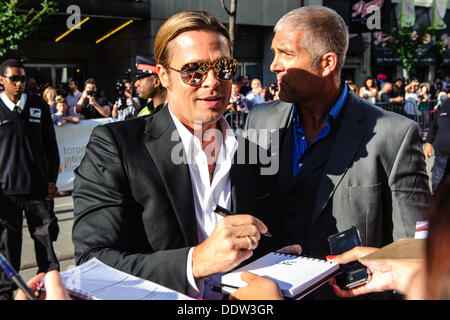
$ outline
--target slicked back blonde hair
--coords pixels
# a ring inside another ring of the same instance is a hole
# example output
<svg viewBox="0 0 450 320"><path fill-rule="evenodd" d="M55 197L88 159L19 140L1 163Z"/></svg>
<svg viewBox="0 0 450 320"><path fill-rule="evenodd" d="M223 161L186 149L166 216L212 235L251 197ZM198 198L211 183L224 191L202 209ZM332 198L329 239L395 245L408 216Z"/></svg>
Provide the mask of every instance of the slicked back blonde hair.
<svg viewBox="0 0 450 320"><path fill-rule="evenodd" d="M312 60L312 67L316 70L320 70L321 59L325 54L333 52L337 55L338 61L336 69L339 73L344 65L347 52L349 39L347 27L343 19L334 10L321 6L307 6L292 10L281 18L277 23L274 29L275 32L285 29L294 30L301 30L303 33L299 45L308 52Z"/></svg>
<svg viewBox="0 0 450 320"><path fill-rule="evenodd" d="M215 31L223 35L227 40L230 51L231 53L232 51L229 33L225 26L221 23L219 19L209 12L204 10L186 10L178 13L170 17L160 28L156 36L154 44L154 56L157 64L161 64L163 66L168 66L169 60L169 43L180 34L187 31L200 30L206 30Z"/></svg>

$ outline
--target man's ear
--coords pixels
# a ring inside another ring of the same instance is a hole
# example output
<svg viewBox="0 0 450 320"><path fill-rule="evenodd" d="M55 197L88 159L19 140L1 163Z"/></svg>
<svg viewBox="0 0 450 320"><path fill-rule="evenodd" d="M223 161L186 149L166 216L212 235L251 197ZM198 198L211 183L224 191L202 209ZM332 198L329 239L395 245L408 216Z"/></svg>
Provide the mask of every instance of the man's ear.
<svg viewBox="0 0 450 320"><path fill-rule="evenodd" d="M161 86L162 86L162 85L161 81L159 77L154 77L154 82L155 80L154 85L154 87L157 88Z"/></svg>
<svg viewBox="0 0 450 320"><path fill-rule="evenodd" d="M166 68L159 64L156 66L156 70L159 77L159 81L160 81L163 87L168 88L169 86L169 78L168 73Z"/></svg>
<svg viewBox="0 0 450 320"><path fill-rule="evenodd" d="M326 77L330 75L337 69L338 59L337 55L333 52L330 52L325 54L322 58L321 63L321 67L322 77Z"/></svg>

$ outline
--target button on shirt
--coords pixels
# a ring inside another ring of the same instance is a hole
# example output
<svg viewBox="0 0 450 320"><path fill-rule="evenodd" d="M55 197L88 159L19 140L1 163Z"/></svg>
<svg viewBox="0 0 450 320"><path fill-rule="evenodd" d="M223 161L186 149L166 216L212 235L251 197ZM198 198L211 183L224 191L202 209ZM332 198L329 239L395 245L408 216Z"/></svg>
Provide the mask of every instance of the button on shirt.
<svg viewBox="0 0 450 320"><path fill-rule="evenodd" d="M327 136L330 132L332 124L335 120L346 101L348 94L348 86L344 82L344 87L339 99L331 110L326 119L326 124L315 140L309 145L303 128L300 120L300 116L297 111L297 107L294 103L292 107L293 117L293 134L292 155L293 177L294 177L299 173L307 158L308 157L311 146Z"/></svg>
<svg viewBox="0 0 450 320"><path fill-rule="evenodd" d="M199 244L207 239L211 234L215 227L222 217L213 212L214 209L217 204L226 208L231 209L231 190L230 171L235 152L236 152L238 143L233 131L223 117L220 121L220 125L223 137L222 144L216 160L216 164L212 182L210 180L207 157L202 147L201 139L192 134L176 117L170 110L168 105L170 114L174 122L181 139L188 163L194 201ZM193 248L191 248L188 255L187 268L187 273L188 285L187 292L189 296L211 299L220 299L224 296L210 290L210 286L219 284L221 274L211 276L196 282L192 273L192 256Z"/></svg>

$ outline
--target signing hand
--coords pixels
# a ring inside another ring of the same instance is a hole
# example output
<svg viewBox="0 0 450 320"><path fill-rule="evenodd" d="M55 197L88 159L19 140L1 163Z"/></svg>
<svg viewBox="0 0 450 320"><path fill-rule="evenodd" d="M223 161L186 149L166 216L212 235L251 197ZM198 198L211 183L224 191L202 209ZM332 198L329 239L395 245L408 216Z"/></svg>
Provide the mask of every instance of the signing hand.
<svg viewBox="0 0 450 320"><path fill-rule="evenodd" d="M203 242L194 248L192 256L192 262L193 276L198 279L214 274L228 271L253 255L253 251L257 246L262 233L268 232L268 228L258 219L250 215L244 214L239 214L225 217L218 223L210 236ZM249 239L251 239L251 248L250 243Z"/></svg>

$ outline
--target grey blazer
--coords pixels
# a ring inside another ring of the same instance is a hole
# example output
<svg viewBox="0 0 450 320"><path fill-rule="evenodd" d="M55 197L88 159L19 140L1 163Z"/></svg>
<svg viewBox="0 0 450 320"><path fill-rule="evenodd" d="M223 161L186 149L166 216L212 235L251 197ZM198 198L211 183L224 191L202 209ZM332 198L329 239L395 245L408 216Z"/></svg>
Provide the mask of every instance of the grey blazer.
<svg viewBox="0 0 450 320"><path fill-rule="evenodd" d="M293 201L298 201L298 211L294 214L302 214L301 209L304 203L313 198L311 223L308 228L308 254L322 258L329 253L327 238L331 233L345 230L354 225L359 229L363 245L380 247L394 240L414 236L416 221L424 219L425 212L431 199L422 146L420 127L414 122L401 115L386 111L368 103L350 92L342 111L342 117L335 133L335 139L328 154L322 153L308 159L296 177L292 179L291 148L292 105L279 100L259 105L253 108L247 119L245 134L250 140L271 151L272 158L279 161L276 187L278 195L274 201L289 198L295 188L303 187L308 192L308 183L318 183L317 193L313 196L308 195L303 197L297 193ZM277 224L286 242L295 241L295 225L286 210L282 203L278 203L272 220ZM319 166L323 166L323 174L312 179ZM263 129L268 129L272 134L267 134Z"/></svg>

